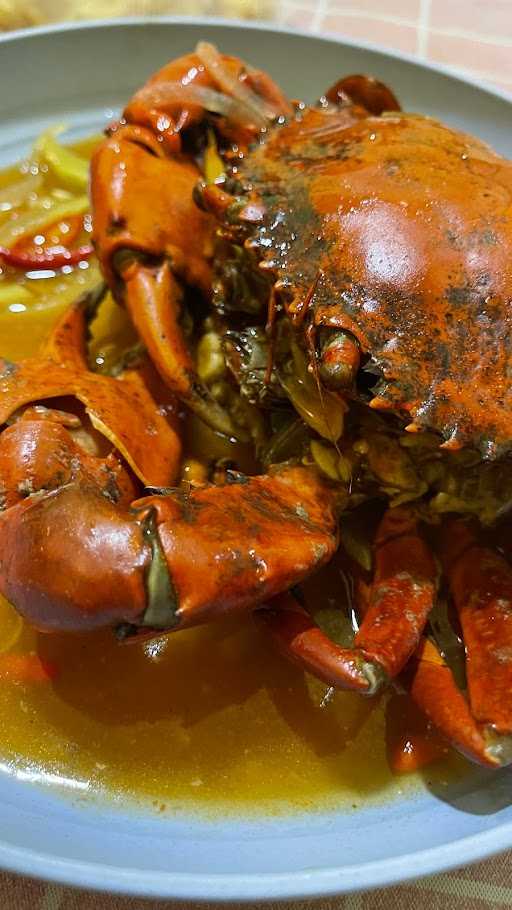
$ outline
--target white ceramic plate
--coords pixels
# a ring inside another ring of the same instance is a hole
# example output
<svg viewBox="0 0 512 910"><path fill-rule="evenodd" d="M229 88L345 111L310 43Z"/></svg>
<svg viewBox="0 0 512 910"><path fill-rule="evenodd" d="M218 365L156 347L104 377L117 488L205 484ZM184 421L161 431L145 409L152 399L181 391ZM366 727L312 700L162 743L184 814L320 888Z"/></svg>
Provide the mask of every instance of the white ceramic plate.
<svg viewBox="0 0 512 910"><path fill-rule="evenodd" d="M354 812L329 812L248 819L203 819L198 815L163 817L102 805L81 806L33 783L29 772L15 779L0 769L0 866L27 874L83 886L164 898L233 900L271 899L325 895L380 885L467 863L512 845L511 773L491 774L477 771L441 795L426 790L413 797ZM512 157L512 106L504 95L456 78L443 70L351 43L232 23L208 23L195 20L154 19L50 28L4 36L0 41L0 167L17 159L46 125L64 121L72 125L71 137L97 132L150 73L167 60L192 49L199 38L215 42L223 51L236 54L269 71L291 95L312 100L343 73L369 72L391 84L406 109L429 113L486 139L500 151Z"/></svg>

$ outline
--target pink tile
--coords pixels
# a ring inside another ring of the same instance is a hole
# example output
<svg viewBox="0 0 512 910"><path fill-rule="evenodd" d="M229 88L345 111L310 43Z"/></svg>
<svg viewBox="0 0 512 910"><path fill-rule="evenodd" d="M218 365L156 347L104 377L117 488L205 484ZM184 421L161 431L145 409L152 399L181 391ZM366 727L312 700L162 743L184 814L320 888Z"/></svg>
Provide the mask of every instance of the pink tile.
<svg viewBox="0 0 512 910"><path fill-rule="evenodd" d="M333 12L328 14L320 26L321 31L375 43L390 48L415 53L417 40L416 28L404 25L399 25L383 21L371 20L360 17L347 16L340 12Z"/></svg>
<svg viewBox="0 0 512 910"><path fill-rule="evenodd" d="M507 38L512 38L512 11L510 0L456 0L431 0L430 27L468 31L488 36L495 36Z"/></svg>
<svg viewBox="0 0 512 910"><path fill-rule="evenodd" d="M371 15L376 19L389 16L405 19L415 24L419 16L420 6L420 0L353 0L353 2L340 0L335 5L338 12L342 12L349 11L353 13L362 13Z"/></svg>
<svg viewBox="0 0 512 910"><path fill-rule="evenodd" d="M429 58L435 61L450 65L457 66L476 72L485 73L487 78L503 81L512 81L512 48L498 43L483 43L470 39L429 33L427 52Z"/></svg>
<svg viewBox="0 0 512 910"><path fill-rule="evenodd" d="M494 85L501 89L509 94L512 101L512 82L507 82L496 81L494 79L490 85Z"/></svg>
<svg viewBox="0 0 512 910"><path fill-rule="evenodd" d="M280 24L302 29L307 31L311 30L314 14L314 8L300 7L290 7L281 12L280 17Z"/></svg>

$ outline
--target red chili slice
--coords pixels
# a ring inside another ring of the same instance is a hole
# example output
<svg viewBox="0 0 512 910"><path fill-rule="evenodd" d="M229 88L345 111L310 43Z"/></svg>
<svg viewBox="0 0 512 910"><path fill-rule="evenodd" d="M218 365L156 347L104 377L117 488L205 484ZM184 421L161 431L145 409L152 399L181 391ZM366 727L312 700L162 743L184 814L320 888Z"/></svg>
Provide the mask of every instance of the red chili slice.
<svg viewBox="0 0 512 910"><path fill-rule="evenodd" d="M0 258L9 266L26 271L33 271L47 269L56 269L66 265L73 265L90 257L94 251L93 245L84 245L70 251L64 246L51 247L38 254L18 252L0 246Z"/></svg>
<svg viewBox="0 0 512 910"><path fill-rule="evenodd" d="M27 254L32 257L37 256L52 248L62 246L68 249L72 248L75 243L78 239L84 228L84 215L78 215L62 219L57 220L44 229L44 235L41 243L35 243L35 237L25 238L17 242L12 248L12 252Z"/></svg>

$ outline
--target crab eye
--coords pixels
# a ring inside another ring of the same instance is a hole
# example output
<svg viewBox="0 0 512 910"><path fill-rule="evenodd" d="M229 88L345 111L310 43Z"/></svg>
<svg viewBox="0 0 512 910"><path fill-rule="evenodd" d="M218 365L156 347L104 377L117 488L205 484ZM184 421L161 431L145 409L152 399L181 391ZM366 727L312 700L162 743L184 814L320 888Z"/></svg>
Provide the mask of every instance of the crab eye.
<svg viewBox="0 0 512 910"><path fill-rule="evenodd" d="M360 351L358 343L354 336L345 332L336 332L328 334L322 345L319 371L321 379L326 386L336 390L348 388L353 385L360 366Z"/></svg>

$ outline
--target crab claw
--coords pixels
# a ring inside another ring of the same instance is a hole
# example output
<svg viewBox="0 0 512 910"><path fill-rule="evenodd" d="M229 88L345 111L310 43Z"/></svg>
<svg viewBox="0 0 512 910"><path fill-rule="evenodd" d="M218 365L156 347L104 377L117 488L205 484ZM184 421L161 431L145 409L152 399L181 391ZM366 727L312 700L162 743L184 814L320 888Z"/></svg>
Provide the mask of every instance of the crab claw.
<svg viewBox="0 0 512 910"><path fill-rule="evenodd" d="M154 75L127 105L122 122L113 129L92 158L91 185L95 243L102 270L117 299L123 300L157 370L179 398L211 427L228 436L241 438L241 431L200 382L181 332L180 321L185 287L194 288L208 298L210 292L215 221L194 203L194 188L202 176L193 155L186 150L191 128L203 127L205 137L212 114L225 113L224 119L215 118L215 128L243 145L253 140L270 119L290 110L289 104L267 76L245 67L239 59L220 55L213 46L202 43L196 53L174 60Z"/></svg>
<svg viewBox="0 0 512 910"><path fill-rule="evenodd" d="M118 503L128 505L136 494L136 486L132 477L115 452L103 457L87 452L79 440L83 439L81 421L74 415L40 406L27 409L19 419L0 434L0 510L8 509L25 498L38 492L56 489L78 479L82 479L98 488L105 497L113 499Z"/></svg>
<svg viewBox="0 0 512 910"><path fill-rule="evenodd" d="M250 610L299 581L329 560L337 546L334 494L314 470L291 466L270 475L249 478L237 475L224 487L208 486L186 493L178 491L133 502L130 509L112 504L89 482L72 483L51 492L34 495L0 514L0 590L33 625L44 630L77 630L115 625L122 626L124 634L155 630L169 630L203 623L230 612Z"/></svg>
<svg viewBox="0 0 512 910"><path fill-rule="evenodd" d="M70 396L82 403L94 428L114 446L144 485L164 486L172 482L177 475L181 453L180 439L153 400L142 377L137 370L127 370L118 379L93 373L88 368L85 343L88 319L91 315L91 295L86 295L71 307L57 324L39 357L15 363L0 360L0 427L25 406L50 399Z"/></svg>
<svg viewBox="0 0 512 910"><path fill-rule="evenodd" d="M229 436L237 436L237 431L228 414L212 397L196 376L192 358L183 338L180 321L185 286L193 286L208 296L211 282L210 266L213 238L212 222L193 204L192 195L200 174L193 162L167 157L153 135L141 128L123 127L100 146L92 161L91 187L96 247L103 272L117 299L125 303L135 327L160 375L176 395L213 428Z"/></svg>

